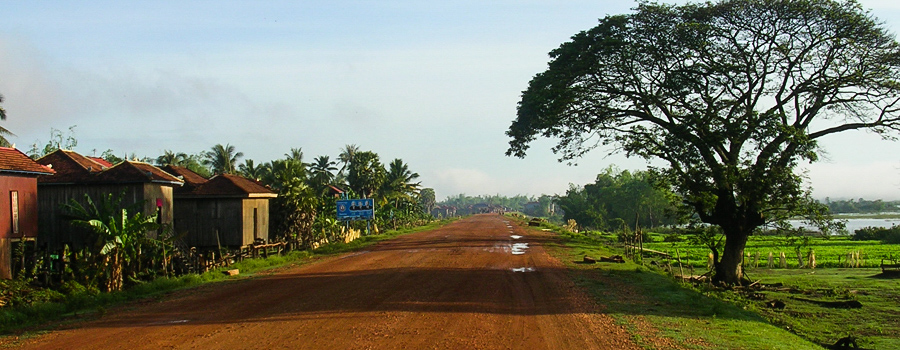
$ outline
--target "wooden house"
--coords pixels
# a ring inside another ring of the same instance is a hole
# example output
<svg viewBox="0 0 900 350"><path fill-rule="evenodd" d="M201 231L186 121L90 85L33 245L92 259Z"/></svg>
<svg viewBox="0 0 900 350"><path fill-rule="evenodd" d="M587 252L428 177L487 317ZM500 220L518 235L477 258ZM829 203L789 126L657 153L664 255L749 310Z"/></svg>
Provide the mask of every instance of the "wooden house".
<svg viewBox="0 0 900 350"><path fill-rule="evenodd" d="M14 244L35 240L38 234L38 210L37 177L43 175L52 175L54 171L35 162L17 149L0 147L0 192L0 237L0 279L12 279L12 248Z"/></svg>
<svg viewBox="0 0 900 350"><path fill-rule="evenodd" d="M203 248L229 247L233 248L246 246L257 241L267 242L269 238L269 200L278 195L257 182L240 176L225 174L217 175L208 180L186 168L166 165L163 169L185 180L185 187L175 191L175 227L177 234L184 234L183 239L188 246Z"/></svg>
<svg viewBox="0 0 900 350"><path fill-rule="evenodd" d="M157 215L157 222L162 225L171 225L173 221L173 189L181 186L183 181L168 173L150 164L134 161L125 161L109 168L107 163L101 162L68 150L58 150L37 160L41 164L52 168L58 175L38 177L38 214L41 222L38 243L47 245L51 249L60 249L65 243L75 248L94 243L87 241L89 237L85 230L74 227L69 223L70 219L63 210L62 205L73 200L85 205L85 194L97 201L111 194L115 197L122 197L121 208L129 207L139 203L145 215ZM151 232L150 236L155 236L157 232Z"/></svg>

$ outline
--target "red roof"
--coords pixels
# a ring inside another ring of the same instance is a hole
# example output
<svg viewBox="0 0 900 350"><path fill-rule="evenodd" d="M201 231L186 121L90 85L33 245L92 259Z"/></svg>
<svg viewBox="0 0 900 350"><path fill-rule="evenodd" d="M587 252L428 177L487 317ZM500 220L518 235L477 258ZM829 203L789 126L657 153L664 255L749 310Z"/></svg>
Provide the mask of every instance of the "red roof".
<svg viewBox="0 0 900 350"><path fill-rule="evenodd" d="M0 172L24 173L28 173L36 175L50 174L54 174L55 171L36 162L20 151L14 148L0 147Z"/></svg>
<svg viewBox="0 0 900 350"><path fill-rule="evenodd" d="M126 160L96 175L94 179L95 182L110 183L150 182L155 182L170 183L179 185L183 184L183 181L168 173L154 166L147 163Z"/></svg>
<svg viewBox="0 0 900 350"><path fill-rule="evenodd" d="M221 174L212 178L198 187L188 195L190 196L233 197L247 197L268 198L277 197L277 194L259 183L241 176L226 174Z"/></svg>
<svg viewBox="0 0 900 350"><path fill-rule="evenodd" d="M204 183L208 181L205 177L185 167L178 166L172 165L168 165L161 167L161 169L175 176L179 176L183 178L185 185L191 184L196 186Z"/></svg>
<svg viewBox="0 0 900 350"><path fill-rule="evenodd" d="M86 157L98 163L107 168L113 167L113 164L106 160L102 158L98 157Z"/></svg>
<svg viewBox="0 0 900 350"><path fill-rule="evenodd" d="M161 167L162 170L185 181L183 186L174 190L175 194L187 194L191 192L199 186L208 181L206 178L187 168L173 165L168 165Z"/></svg>
<svg viewBox="0 0 900 350"><path fill-rule="evenodd" d="M55 183L69 183L83 181L89 178L91 173L95 173L104 169L103 165L97 162L72 151L59 149L40 158L36 162L51 168L56 171L56 175L51 177L45 176L38 177L38 183L50 182Z"/></svg>
<svg viewBox="0 0 900 350"><path fill-rule="evenodd" d="M38 163L49 166L56 171L57 176L39 176L38 183L50 183L65 184L70 183L89 184L112 183L137 183L152 182L176 185L181 185L183 181L160 169L147 163L131 161L125 161L112 167L107 167L98 161L69 150L57 150L37 160Z"/></svg>

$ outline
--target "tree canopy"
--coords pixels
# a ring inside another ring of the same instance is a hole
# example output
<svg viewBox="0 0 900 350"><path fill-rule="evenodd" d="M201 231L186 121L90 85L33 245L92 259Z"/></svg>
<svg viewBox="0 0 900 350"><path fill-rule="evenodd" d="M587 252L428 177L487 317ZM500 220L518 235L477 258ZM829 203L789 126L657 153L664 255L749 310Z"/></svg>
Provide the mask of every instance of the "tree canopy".
<svg viewBox="0 0 900 350"><path fill-rule="evenodd" d="M795 170L799 162L816 162L820 149L816 141L825 136L843 131L865 129L891 139L900 122L900 45L885 27L853 1L811 0L728 0L696 4L674 5L641 2L632 14L603 17L595 28L579 33L550 53L549 69L534 76L518 104L517 117L507 132L511 139L507 155L524 157L531 141L540 136L558 139L554 152L561 155L560 161L571 161L598 147L632 156L664 160L669 166L658 171L703 222L720 226L727 237L721 262L716 262L716 280L738 284L742 275L740 261L748 235L769 221L782 219L809 208L808 190Z"/></svg>

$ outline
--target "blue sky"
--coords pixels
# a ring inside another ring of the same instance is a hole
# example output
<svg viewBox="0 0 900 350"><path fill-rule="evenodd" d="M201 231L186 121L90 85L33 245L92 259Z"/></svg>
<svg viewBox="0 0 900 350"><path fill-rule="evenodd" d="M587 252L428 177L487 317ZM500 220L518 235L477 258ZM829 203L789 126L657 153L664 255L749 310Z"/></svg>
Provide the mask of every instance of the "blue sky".
<svg viewBox="0 0 900 350"><path fill-rule="evenodd" d="M0 17L0 88L9 117L3 125L18 135L10 139L26 151L34 142L47 142L51 127L64 130L73 125L79 143L75 150L88 155L106 150L155 157L167 149L191 153L203 151L218 143L231 144L258 163L281 157L293 147L302 147L307 160L320 155L336 156L343 145L355 144L380 154L384 163L400 157L419 173L424 186L435 188L439 199L456 194L562 194L570 184L590 183L599 171L612 164L627 169L644 169L646 162L593 151L573 167L558 163L550 150L552 140L538 140L524 160L504 156L508 140L504 133L515 116L516 102L533 75L546 69L547 53L576 33L594 26L601 16L628 12L636 3L625 1L533 1L189 1L90 1L5 1ZM849 133L825 141L826 160L806 167L816 197L900 199L900 146L865 133ZM895 32L900 31L900 5L890 1L860 1Z"/></svg>

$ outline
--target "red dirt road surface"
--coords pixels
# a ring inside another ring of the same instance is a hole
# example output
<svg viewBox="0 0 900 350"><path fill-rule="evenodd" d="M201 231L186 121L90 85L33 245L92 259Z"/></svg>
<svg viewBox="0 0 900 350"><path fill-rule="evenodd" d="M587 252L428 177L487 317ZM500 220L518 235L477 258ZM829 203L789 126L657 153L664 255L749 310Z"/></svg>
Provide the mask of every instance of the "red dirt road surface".
<svg viewBox="0 0 900 350"><path fill-rule="evenodd" d="M80 323L20 342L22 348L64 349L487 349L636 349L627 332L606 315L570 280L563 265L545 252L542 243L552 238L548 234L516 226L504 217L489 214L470 217L435 230L407 235L352 253L258 277L224 283L217 283L175 294L162 300L116 308L97 320Z"/></svg>

